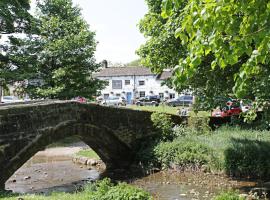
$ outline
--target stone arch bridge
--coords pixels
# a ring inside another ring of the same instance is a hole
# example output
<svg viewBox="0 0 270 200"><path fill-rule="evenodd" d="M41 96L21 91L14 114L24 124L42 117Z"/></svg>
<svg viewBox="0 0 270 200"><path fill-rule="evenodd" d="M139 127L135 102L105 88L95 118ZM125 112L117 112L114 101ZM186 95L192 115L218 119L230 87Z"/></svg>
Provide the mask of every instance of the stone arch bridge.
<svg viewBox="0 0 270 200"><path fill-rule="evenodd" d="M139 111L122 108L105 107L94 104L81 104L76 102L66 101L51 101L47 102L36 102L28 104L24 104L0 106L0 189L4 189L5 182L10 176L38 151L42 150L48 145L60 139L74 135L78 135L81 139L95 151L105 163L107 168L127 168L133 161L136 150L142 141L149 140L155 133L151 118L151 112ZM173 120L180 123L182 118L176 116L172 116Z"/></svg>

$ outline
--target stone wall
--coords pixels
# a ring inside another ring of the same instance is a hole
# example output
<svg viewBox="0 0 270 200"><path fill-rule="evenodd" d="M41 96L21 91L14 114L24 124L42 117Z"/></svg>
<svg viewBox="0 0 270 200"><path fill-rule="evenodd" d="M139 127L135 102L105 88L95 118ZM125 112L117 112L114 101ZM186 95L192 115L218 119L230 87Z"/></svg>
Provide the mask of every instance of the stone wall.
<svg viewBox="0 0 270 200"><path fill-rule="evenodd" d="M48 145L56 141L73 135L77 135L96 152L105 163L107 168L124 168L129 166L134 158L134 153L139 146L141 141L150 138L155 132L152 125L151 116L152 112L139 111L122 108L104 107L94 104L81 104L76 102L54 101L52 102L38 102L30 104L0 106L0 188L4 188L5 181L20 167L37 152L43 149ZM177 116L172 116L173 120L178 123L182 122L181 118Z"/></svg>

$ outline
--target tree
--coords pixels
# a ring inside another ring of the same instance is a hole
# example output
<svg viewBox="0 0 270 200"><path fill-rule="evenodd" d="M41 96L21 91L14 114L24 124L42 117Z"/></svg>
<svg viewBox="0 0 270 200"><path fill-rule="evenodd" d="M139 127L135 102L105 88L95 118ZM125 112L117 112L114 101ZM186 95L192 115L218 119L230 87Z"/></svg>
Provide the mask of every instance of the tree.
<svg viewBox="0 0 270 200"><path fill-rule="evenodd" d="M29 0L19 0L21 1L13 0L1 0L0 3L0 42L1 40L0 47L0 100L2 93L2 87L5 87L7 83L11 81L13 67L12 66L10 58L4 53L7 51L11 44L5 43L4 44L2 40L4 35L9 36L13 34L20 33L25 33L31 31L33 17L27 12L30 8Z"/></svg>
<svg viewBox="0 0 270 200"><path fill-rule="evenodd" d="M72 0L43 0L38 3L37 7L39 13L37 17L37 31L35 35L29 35L27 39L13 41L20 44L19 47L15 47L9 53L17 67L16 71L25 76L29 81L26 87L26 91L33 97L39 97L65 99L69 99L78 96L83 96L89 98L96 94L97 90L102 88L103 82L93 78L93 73L97 71L100 65L95 62L94 53L96 48L95 33L89 30L88 24L82 19L80 9L72 5Z"/></svg>
<svg viewBox="0 0 270 200"><path fill-rule="evenodd" d="M179 14L179 12L171 16L166 19L162 18L161 14L162 2L161 0L146 0L148 7L149 11L139 23L139 28L141 32L147 38L147 42L141 46L137 53L141 58L141 62L143 66L150 67L153 71L157 73L161 73L163 69L168 68L172 68L178 64L179 57L182 57L183 54L185 54L185 50L181 44L179 39L175 38L174 33L177 27L177 23L175 20Z"/></svg>
<svg viewBox="0 0 270 200"><path fill-rule="evenodd" d="M131 67L134 66L142 66L141 63L141 59L138 59L134 60L126 64L126 66L130 67L129 66Z"/></svg>
<svg viewBox="0 0 270 200"><path fill-rule="evenodd" d="M269 90L269 65L270 59L268 55L270 46L270 31L269 27L270 5L269 1L256 0L252 1L220 0L221 1L209 0L200 1L198 0L189 0L185 6L181 18L181 22L178 28L175 32L175 36L181 39L182 43L187 47L187 55L183 57L179 57L180 60L177 75L179 81L184 77L191 76L198 71L201 64L210 54L213 59L211 61L211 69L217 68L226 70L234 67L239 64L239 70L235 73L234 80L235 80L233 90L238 97L245 97L251 94L255 97L263 99L269 99L270 95ZM163 7L163 17L168 17L175 14L184 2L183 0L165 0Z"/></svg>
<svg viewBox="0 0 270 200"><path fill-rule="evenodd" d="M233 93L232 89L234 85L234 76L239 68L238 65L233 68L222 69L218 68L212 69L211 66L212 59L211 55L207 56L203 62L199 65L197 70L191 75L178 77L179 69L179 59L186 57L188 54L188 49L187 45L183 43L181 39L175 37L175 33L181 24L181 17L184 9L187 2L184 2L180 8L164 18L165 14L162 9L165 5L160 1L155 1L147 0L149 11L141 21L139 25L140 31L148 38L147 42L136 52L141 56L144 65L159 73L165 68L171 68L174 72L174 76L165 83L169 86L173 87L180 92L187 90L192 90L197 97L198 109L211 109L216 106L219 102L214 99L215 96L225 96ZM221 83L221 79L226 81Z"/></svg>

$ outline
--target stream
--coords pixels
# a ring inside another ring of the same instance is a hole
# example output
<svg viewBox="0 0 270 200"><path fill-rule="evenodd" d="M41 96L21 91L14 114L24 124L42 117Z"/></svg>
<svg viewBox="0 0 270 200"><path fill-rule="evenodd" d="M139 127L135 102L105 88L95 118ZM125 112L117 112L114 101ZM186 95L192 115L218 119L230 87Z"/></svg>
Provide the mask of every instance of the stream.
<svg viewBox="0 0 270 200"><path fill-rule="evenodd" d="M82 149L79 147L53 148L38 153L23 165L6 183L6 189L19 193L36 193L48 195L53 191L64 192L71 192L76 190L87 182L92 180L96 180L99 178L100 172L89 168L85 166L81 166L73 163L71 155ZM248 192L251 188L256 186L256 182L236 180L231 179L222 175L217 175L202 173L183 172L183 173L172 171L167 171L163 172L159 172L145 177L127 181L131 184L142 188L148 191L158 200L181 200L210 199L214 196L222 191L226 191L229 189L239 189L241 193Z"/></svg>

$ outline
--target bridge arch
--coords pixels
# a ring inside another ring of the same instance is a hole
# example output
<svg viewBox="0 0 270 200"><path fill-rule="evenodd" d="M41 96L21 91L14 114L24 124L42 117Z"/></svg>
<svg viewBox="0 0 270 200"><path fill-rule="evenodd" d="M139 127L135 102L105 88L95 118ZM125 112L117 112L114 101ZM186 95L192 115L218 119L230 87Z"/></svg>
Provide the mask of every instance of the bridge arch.
<svg viewBox="0 0 270 200"><path fill-rule="evenodd" d="M81 140L92 148L100 157L106 165L106 169L119 169L128 168L134 159L134 153L142 141L152 137L156 132L153 127L151 119L151 112L146 112L124 109L104 107L93 104L81 104L73 102L49 102L30 105L18 105L10 107L0 108L0 189L4 189L5 183L12 174L37 152L44 149L46 146L56 141L70 136L77 135ZM181 121L181 119L174 116L174 121Z"/></svg>

